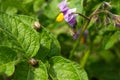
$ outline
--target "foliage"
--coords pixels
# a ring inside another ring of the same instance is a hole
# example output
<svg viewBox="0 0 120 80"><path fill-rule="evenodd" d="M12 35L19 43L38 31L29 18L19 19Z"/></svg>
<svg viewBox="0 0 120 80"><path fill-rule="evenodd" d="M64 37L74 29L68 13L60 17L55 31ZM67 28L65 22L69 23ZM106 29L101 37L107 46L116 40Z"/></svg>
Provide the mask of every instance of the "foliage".
<svg viewBox="0 0 120 80"><path fill-rule="evenodd" d="M49 77L48 76L58 72L59 71L60 71L63 73L61 75L67 76L70 75L67 71L65 72L62 72L63 71L65 67L66 69L70 67L71 68L67 70L72 72L71 73L71 77L73 77L73 79L78 78L78 79L82 78L86 80L87 80L87 76L84 70L76 63L73 64L73 62L69 60L62 58L64 57L59 57L60 53L60 46L56 38L47 30L43 27L41 26L39 30L36 30L35 27L35 23L37 20L37 19L26 16L20 15L16 15L12 16L1 12L0 15L0 31L1 35L0 42L0 57L1 55L0 61L1 59L0 67L0 71L1 75L8 77L12 76L11 79L16 80L48 80ZM61 67L57 66L60 68L54 70L50 70L53 69L48 66L52 66L57 63L60 63L58 64L64 63ZM61 80L60 76L53 76L49 78L51 78L54 80L59 79L57 80ZM71 65L67 66L66 61L68 61ZM79 73L81 74L74 75L72 74L80 72ZM58 62L58 61L59 60L63 60L62 62ZM71 71L72 69L75 69L75 71ZM55 58L51 58L54 56L56 56ZM82 77L83 74L86 77ZM77 66L78 67L73 67L73 66ZM55 59L59 59L57 60ZM62 67L63 65L63 69ZM55 61L52 61L53 60ZM66 75L67 74L69 75ZM23 77L20 77L21 76Z"/></svg>
<svg viewBox="0 0 120 80"><path fill-rule="evenodd" d="M120 1L118 0L68 0L69 4L69 8L77 8L77 13L79 13L86 16L90 21L85 19L83 16L77 16L77 24L75 30L72 29L64 20L60 23L55 21L60 12L58 5L62 0L0 0L0 80L57 80L89 80L104 80L119 80L120 78L120 48L119 44L120 42L120 9L119 5ZM75 32L78 37L77 40L73 40L74 35L72 34ZM80 31L80 34L77 34L77 31ZM87 34L83 33L87 30Z"/></svg>

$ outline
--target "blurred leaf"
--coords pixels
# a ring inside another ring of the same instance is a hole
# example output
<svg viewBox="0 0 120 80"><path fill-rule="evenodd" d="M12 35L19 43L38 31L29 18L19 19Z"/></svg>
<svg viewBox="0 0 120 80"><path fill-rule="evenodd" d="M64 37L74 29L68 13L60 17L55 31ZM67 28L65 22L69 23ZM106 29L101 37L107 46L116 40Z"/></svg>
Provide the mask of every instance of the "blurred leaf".
<svg viewBox="0 0 120 80"><path fill-rule="evenodd" d="M109 63L110 62L114 59L115 59L115 55L111 52L106 50L103 50L99 52L100 57L104 59L105 61Z"/></svg>
<svg viewBox="0 0 120 80"><path fill-rule="evenodd" d="M6 11L6 13L12 15L16 13L17 13L17 8L13 7L8 7Z"/></svg>
<svg viewBox="0 0 120 80"><path fill-rule="evenodd" d="M26 55L24 56L31 57L35 56L38 51L40 43L39 41L39 37L37 33L32 27L33 25L30 26L25 24L25 22L23 24L23 21L19 18L21 17L13 16L15 17L7 15L2 13L0 13L0 29L1 29L8 35L5 37L10 37L10 39L6 41L9 41L7 42L12 43L11 46L7 45L7 44L3 46L7 46L16 50L21 51L18 53L22 52L21 53ZM25 18L23 19L25 20Z"/></svg>
<svg viewBox="0 0 120 80"><path fill-rule="evenodd" d="M27 4L34 1L32 0L23 0L24 5L25 4Z"/></svg>
<svg viewBox="0 0 120 80"><path fill-rule="evenodd" d="M111 11L115 13L118 13L120 16L120 4L119 6L120 1L118 0L114 1L112 1L111 4L113 8Z"/></svg>
<svg viewBox="0 0 120 80"><path fill-rule="evenodd" d="M95 44L100 43L100 42L102 38L103 37L99 35L95 37L97 38L94 39L94 42Z"/></svg>
<svg viewBox="0 0 120 80"><path fill-rule="evenodd" d="M83 0L69 0L71 1L67 1L71 3L69 4L70 8L77 8L77 12L82 13L83 13Z"/></svg>
<svg viewBox="0 0 120 80"><path fill-rule="evenodd" d="M105 49L108 49L114 46L114 45L118 40L119 36L118 38L119 34L117 33L120 33L120 32L115 32L108 40L107 44L105 45Z"/></svg>
<svg viewBox="0 0 120 80"><path fill-rule="evenodd" d="M0 50L0 76L2 74L6 74L7 76L11 76L13 73L15 68L15 64L17 61L17 54L11 49L6 47L2 47L1 45Z"/></svg>
<svg viewBox="0 0 120 80"><path fill-rule="evenodd" d="M43 11L43 14L47 16L48 18L56 20L55 19L57 18L55 18L58 14L60 12L58 8L58 5L60 0L51 0L51 1L46 7Z"/></svg>
<svg viewBox="0 0 120 80"><path fill-rule="evenodd" d="M88 80L87 75L83 68L82 68L77 64L73 62L71 62L71 61L66 59L62 57L57 56L50 59L51 68L50 66L50 75L53 80Z"/></svg>
<svg viewBox="0 0 120 80"><path fill-rule="evenodd" d="M41 5L43 4L44 0L36 0L33 5L33 8L35 12L40 10Z"/></svg>
<svg viewBox="0 0 120 80"><path fill-rule="evenodd" d="M120 67L119 69L120 66L118 61L117 63L115 58L114 61L113 61L110 63L106 63L103 61L102 60L98 62L98 61L94 63L93 63L86 67L87 71L89 71L88 74L91 79L89 80L94 80L95 79L96 80L119 80L120 76ZM91 78L95 78L93 79Z"/></svg>
<svg viewBox="0 0 120 80"><path fill-rule="evenodd" d="M25 62L23 62L19 64L16 66L16 70L13 77L13 80L48 80L47 70L45 66L45 64L44 64L40 61L39 60L38 67L32 67L32 66ZM21 76L21 77L20 78L20 76Z"/></svg>
<svg viewBox="0 0 120 80"><path fill-rule="evenodd" d="M0 11L5 12L6 10L7 13L16 13L16 10L17 12L19 8L23 8L21 6L21 1L19 0L2 0L0 3ZM11 12L10 10L11 8ZM12 11L13 11L14 12L12 12Z"/></svg>

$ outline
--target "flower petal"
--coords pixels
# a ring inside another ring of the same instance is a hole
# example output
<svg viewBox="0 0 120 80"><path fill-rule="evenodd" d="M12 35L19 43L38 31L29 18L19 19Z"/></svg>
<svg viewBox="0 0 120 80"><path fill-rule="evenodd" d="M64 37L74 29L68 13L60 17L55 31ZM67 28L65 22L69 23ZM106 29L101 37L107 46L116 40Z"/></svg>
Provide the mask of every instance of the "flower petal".
<svg viewBox="0 0 120 80"><path fill-rule="evenodd" d="M68 6L69 2L68 4L67 0L63 0L58 6L61 12L65 12L69 9Z"/></svg>
<svg viewBox="0 0 120 80"><path fill-rule="evenodd" d="M69 23L71 27L72 25L72 28L75 24L76 26L77 20L76 22L76 17L77 15L72 13L76 12L76 8L72 8L74 9L69 9L65 15L64 13L64 17L65 21Z"/></svg>

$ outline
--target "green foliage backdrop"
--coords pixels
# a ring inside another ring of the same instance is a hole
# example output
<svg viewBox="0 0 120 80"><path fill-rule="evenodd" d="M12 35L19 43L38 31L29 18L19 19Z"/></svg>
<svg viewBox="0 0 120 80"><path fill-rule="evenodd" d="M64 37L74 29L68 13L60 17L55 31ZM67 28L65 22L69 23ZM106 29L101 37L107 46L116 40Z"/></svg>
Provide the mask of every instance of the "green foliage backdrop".
<svg viewBox="0 0 120 80"><path fill-rule="evenodd" d="M86 16L89 17L97 8L103 11L108 11L113 16L117 15L117 17L110 17L110 15L103 13L101 13L93 17L85 29L88 31L87 37L81 33L82 38L75 40L73 39L73 35L71 35L71 28L66 21L59 22L61 23L56 22L56 18L60 12L58 5L62 0L0 0L0 80L119 80L120 78L120 45L119 47L120 41L120 28L116 27L116 23L120 24L120 0L68 0L70 8L77 8L77 12ZM77 18L77 23L76 30L81 30L87 21L83 17L79 16ZM36 28L37 25L40 28Z"/></svg>

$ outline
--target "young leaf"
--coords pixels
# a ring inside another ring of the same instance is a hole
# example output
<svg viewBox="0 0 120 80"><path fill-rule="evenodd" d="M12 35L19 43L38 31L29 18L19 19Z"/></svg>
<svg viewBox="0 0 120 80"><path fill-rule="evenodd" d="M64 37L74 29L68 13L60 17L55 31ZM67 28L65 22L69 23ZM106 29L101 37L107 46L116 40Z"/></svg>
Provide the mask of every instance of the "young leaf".
<svg viewBox="0 0 120 80"><path fill-rule="evenodd" d="M7 37L10 37L9 43L13 43L10 45L12 46L4 45L7 46L16 50L18 50L19 54L21 52L23 54L27 57L31 57L35 56L40 46L38 45L40 45L39 41L39 37L37 33L32 27L32 25L30 26L25 24L25 22L23 24L23 21L19 18L21 17L14 16L10 16L6 14L0 13L0 29L2 29L4 33L5 31L7 35ZM20 50L17 49L20 48ZM25 20L25 18L23 19Z"/></svg>
<svg viewBox="0 0 120 80"><path fill-rule="evenodd" d="M56 56L50 59L51 68L50 66L50 77L54 80L88 80L87 75L83 68L82 68L77 64L75 62L71 62L71 61L64 58L62 57Z"/></svg>
<svg viewBox="0 0 120 80"><path fill-rule="evenodd" d="M37 67L33 67L33 66L25 62L23 62L19 64L16 66L16 70L13 77L13 80L48 80L47 70L44 64L40 61L39 60L38 65Z"/></svg>

